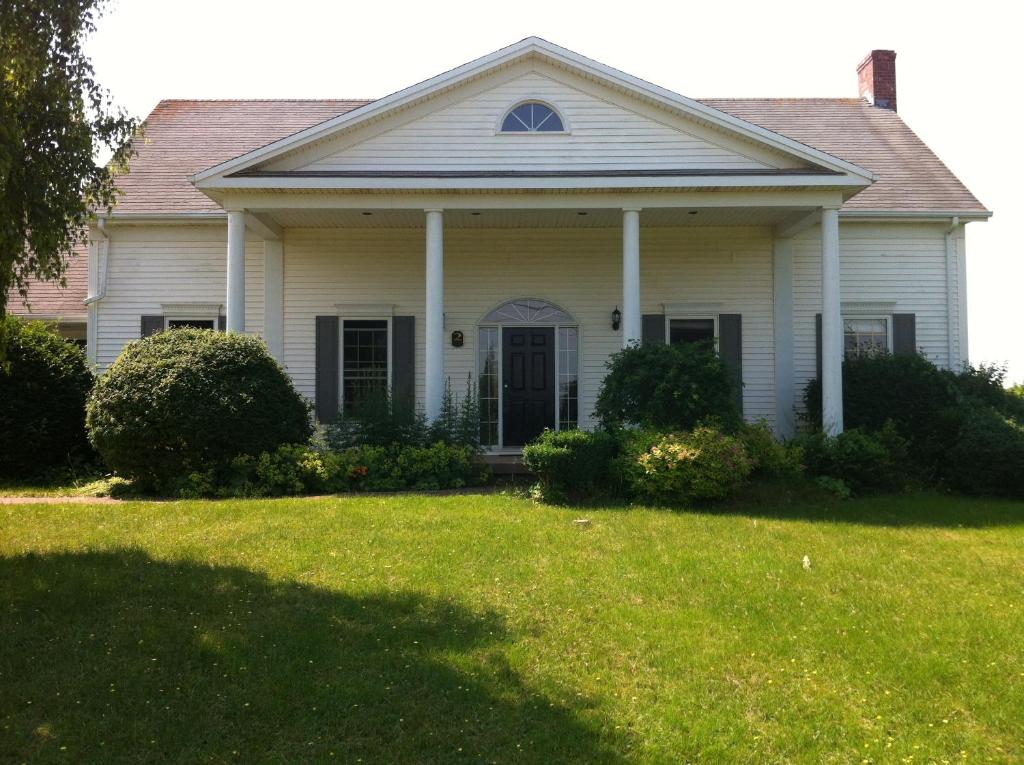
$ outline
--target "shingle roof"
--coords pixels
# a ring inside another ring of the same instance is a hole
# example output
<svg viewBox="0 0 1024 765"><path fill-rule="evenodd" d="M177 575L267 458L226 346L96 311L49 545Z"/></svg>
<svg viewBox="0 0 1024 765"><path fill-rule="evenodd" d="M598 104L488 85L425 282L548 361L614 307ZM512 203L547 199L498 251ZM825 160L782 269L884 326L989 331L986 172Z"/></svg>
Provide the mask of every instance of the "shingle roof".
<svg viewBox="0 0 1024 765"><path fill-rule="evenodd" d="M703 103L873 171L880 180L847 202L843 209L918 212L985 212L985 208L894 112L872 106L864 99L702 99ZM363 100L242 100L232 101L170 100L161 101L146 120L145 138L131 164L131 171L117 181L124 194L115 211L123 213L219 212L219 206L190 183L193 174L371 102Z"/></svg>
<svg viewBox="0 0 1024 765"><path fill-rule="evenodd" d="M842 209L851 210L985 212L984 206L905 123L894 111L873 106L864 99L713 99L701 99L702 103L779 133L872 171L879 180L849 200Z"/></svg>
<svg viewBox="0 0 1024 765"><path fill-rule="evenodd" d="M129 173L120 177L116 183L123 194L117 206L116 213L223 212L216 203L191 185L191 176L200 171L248 152L368 103L364 100L165 100L160 102L146 120L144 136L137 146L138 155L132 159Z"/></svg>
<svg viewBox="0 0 1024 765"><path fill-rule="evenodd" d="M86 312L84 301L87 295L88 283L88 263L86 247L81 245L75 247L73 255L69 260L66 276L66 287L62 288L55 282L33 281L29 283L27 304L14 289L8 293L8 312L15 315L34 316L50 319L61 317L72 318L80 318L85 316Z"/></svg>

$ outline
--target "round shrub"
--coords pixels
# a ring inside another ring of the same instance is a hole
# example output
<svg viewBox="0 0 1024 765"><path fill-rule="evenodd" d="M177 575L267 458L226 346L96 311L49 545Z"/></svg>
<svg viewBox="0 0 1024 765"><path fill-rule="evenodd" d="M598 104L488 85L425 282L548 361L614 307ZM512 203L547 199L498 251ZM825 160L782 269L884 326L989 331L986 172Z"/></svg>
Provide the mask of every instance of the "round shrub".
<svg viewBox="0 0 1024 765"><path fill-rule="evenodd" d="M713 421L730 432L740 424L740 413L736 404L734 385L726 365L720 360L711 342L678 345L662 344L631 346L613 355L607 364L608 372L601 387L595 409L596 414L607 427L630 425L659 430L689 430L700 424Z"/></svg>
<svg viewBox="0 0 1024 765"><path fill-rule="evenodd" d="M624 475L633 496L640 500L669 505L724 499L743 486L753 469L753 465L741 441L713 428L701 427L689 433L656 435L639 433L627 439L623 449Z"/></svg>
<svg viewBox="0 0 1024 765"><path fill-rule="evenodd" d="M76 465L88 459L91 454L85 428L85 403L93 383L93 376L83 352L78 346L63 339L42 322L26 322L10 316L0 319L0 339L5 352L0 355L0 477L17 478L38 477L54 470Z"/></svg>
<svg viewBox="0 0 1024 765"><path fill-rule="evenodd" d="M966 493L1024 498L1024 427L991 408L973 407L963 413L959 436L949 449L943 473L950 487Z"/></svg>
<svg viewBox="0 0 1024 765"><path fill-rule="evenodd" d="M767 423L763 421L755 424L742 424L737 435L743 444L750 459L754 473L770 478L793 478L802 474L803 451L799 444L793 443L784 444L777 439Z"/></svg>
<svg viewBox="0 0 1024 765"><path fill-rule="evenodd" d="M199 329L177 329L153 335L128 345L107 372L99 379L87 404L87 423L90 439L110 468L146 488L168 490L192 473L227 469L236 456L272 451L282 444L305 442L311 434L310 407L258 338Z"/></svg>
<svg viewBox="0 0 1024 765"><path fill-rule="evenodd" d="M543 499L554 502L588 499L607 493L610 488L611 462L617 451L617 442L612 434L602 431L592 432L575 429L559 431L545 430L537 439L523 448L523 465L538 477L538 490Z"/></svg>

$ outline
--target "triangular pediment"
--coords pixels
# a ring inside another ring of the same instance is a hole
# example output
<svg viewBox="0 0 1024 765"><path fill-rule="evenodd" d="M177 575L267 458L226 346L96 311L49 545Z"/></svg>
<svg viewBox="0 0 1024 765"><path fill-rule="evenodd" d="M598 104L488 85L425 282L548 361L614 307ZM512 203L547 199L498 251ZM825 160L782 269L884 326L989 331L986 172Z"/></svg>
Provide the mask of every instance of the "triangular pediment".
<svg viewBox="0 0 1024 765"><path fill-rule="evenodd" d="M847 176L865 183L872 179L867 171L716 110L622 74L546 42L533 38L196 175L199 187L217 187L219 180L277 177L307 178L412 177L419 175L473 177L529 175L533 176L716 175L830 174ZM543 102L556 110L565 127L561 132L506 133L500 129L508 110L525 101Z"/></svg>

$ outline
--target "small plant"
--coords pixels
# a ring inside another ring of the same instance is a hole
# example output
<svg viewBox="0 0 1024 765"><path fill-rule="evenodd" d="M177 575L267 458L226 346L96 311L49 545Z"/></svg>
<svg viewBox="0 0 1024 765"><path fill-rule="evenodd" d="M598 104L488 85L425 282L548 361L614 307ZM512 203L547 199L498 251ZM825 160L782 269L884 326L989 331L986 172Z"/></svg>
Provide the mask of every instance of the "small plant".
<svg viewBox="0 0 1024 765"><path fill-rule="evenodd" d="M685 431L712 420L731 433L741 422L731 376L710 342L680 345L660 344L631 346L613 355L607 364L608 371L598 396L595 412L606 427L632 426L665 431Z"/></svg>
<svg viewBox="0 0 1024 765"><path fill-rule="evenodd" d="M658 504L673 505L724 499L741 487L753 470L753 464L740 439L707 427L700 427L689 433L677 434L647 435L631 439L624 451L624 474L632 493L636 498Z"/></svg>
<svg viewBox="0 0 1024 765"><path fill-rule="evenodd" d="M437 443L462 446L479 451L479 408L477 392L469 377L464 395L460 399L453 396L450 380L446 381L440 416L431 424L421 409L394 401L386 389L367 397L357 412L349 415L341 415L335 423L324 428L324 442L332 449L337 451L360 446L378 446L389 447L397 444L424 447Z"/></svg>
<svg viewBox="0 0 1024 765"><path fill-rule="evenodd" d="M617 451L617 440L612 434L602 431L593 432L573 429L560 431L545 430L537 439L523 449L524 466L538 477L537 493L542 499L552 502L576 501L594 498L612 492L611 463Z"/></svg>

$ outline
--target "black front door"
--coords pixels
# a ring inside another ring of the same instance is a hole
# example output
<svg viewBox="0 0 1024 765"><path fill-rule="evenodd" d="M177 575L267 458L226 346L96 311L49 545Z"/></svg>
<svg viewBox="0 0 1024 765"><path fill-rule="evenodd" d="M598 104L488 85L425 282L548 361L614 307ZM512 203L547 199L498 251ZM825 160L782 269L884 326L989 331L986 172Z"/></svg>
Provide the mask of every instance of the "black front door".
<svg viewBox="0 0 1024 765"><path fill-rule="evenodd" d="M504 401L503 405L504 445L509 446L521 446L540 434L545 427L555 428L555 412L554 327L526 327L521 328L504 328L502 336Z"/></svg>

